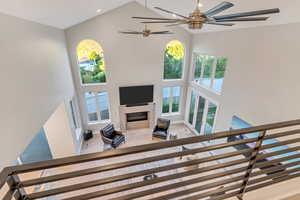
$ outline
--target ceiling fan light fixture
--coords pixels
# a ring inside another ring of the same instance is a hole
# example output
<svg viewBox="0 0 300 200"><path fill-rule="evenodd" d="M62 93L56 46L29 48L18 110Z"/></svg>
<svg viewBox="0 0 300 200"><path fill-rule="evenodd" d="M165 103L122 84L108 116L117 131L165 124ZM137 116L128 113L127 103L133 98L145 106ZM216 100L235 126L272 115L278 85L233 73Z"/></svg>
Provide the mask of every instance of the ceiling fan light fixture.
<svg viewBox="0 0 300 200"><path fill-rule="evenodd" d="M161 11L165 13L171 14L172 16L176 16L176 19L164 18L155 18L137 17L140 19L146 19L148 20L140 23L151 24L155 23L162 24L170 24L166 26L176 26L186 24L189 26L189 29L201 29L203 26L203 24L207 24L225 26L232 26L236 24L227 22L249 22L266 21L269 17L255 17L261 15L266 15L279 13L281 9L277 8L264 10L260 10L247 12L236 13L232 14L220 15L219 14L233 7L234 5L233 3L226 1L220 3L214 7L203 13L200 8L202 5L199 0L197 0L197 4L196 8L188 17L166 9L158 7L153 7L156 9Z"/></svg>
<svg viewBox="0 0 300 200"><path fill-rule="evenodd" d="M149 23L153 23L153 21L149 21L151 22L140 22L145 24L144 27L145 28L141 31L119 31L119 33L124 34L137 35L141 35L145 38L149 37L151 35L160 35L173 34L172 32L168 31L153 31L147 28L147 24ZM147 17L131 17L134 19L153 20L153 19L157 20L170 21L178 21L178 19L168 18L170 19L166 18L156 17L157 18ZM145 0L145 8L147 8L147 0ZM176 18L176 15L175 16Z"/></svg>

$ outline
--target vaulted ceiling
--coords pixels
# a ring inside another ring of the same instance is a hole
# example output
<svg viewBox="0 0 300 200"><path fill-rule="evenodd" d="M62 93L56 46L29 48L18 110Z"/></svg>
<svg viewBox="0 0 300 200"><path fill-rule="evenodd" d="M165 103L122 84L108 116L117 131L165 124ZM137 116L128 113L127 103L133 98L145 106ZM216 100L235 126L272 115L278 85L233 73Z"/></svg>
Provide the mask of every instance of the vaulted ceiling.
<svg viewBox="0 0 300 200"><path fill-rule="evenodd" d="M16 16L25 19L52 26L63 29L67 28L85 21L94 17L105 13L111 10L119 7L127 3L136 1L144 5L144 0L0 0L0 12L10 15ZM223 13L229 13L249 11L262 9L277 8L277 7L281 9L281 13L274 15L266 22L241 22L233 27L224 27L208 25L202 30L196 32L215 31L252 27L268 25L283 24L298 22L300 22L300 14L299 10L300 4L300 0L227 0L235 4L236 6ZM148 0L149 8L152 9L155 5L184 15L187 15L195 8L196 0ZM203 5L203 10L208 10L223 1L221 0L200 0ZM161 12L154 10L158 13L170 17ZM102 12L97 12L100 8Z"/></svg>

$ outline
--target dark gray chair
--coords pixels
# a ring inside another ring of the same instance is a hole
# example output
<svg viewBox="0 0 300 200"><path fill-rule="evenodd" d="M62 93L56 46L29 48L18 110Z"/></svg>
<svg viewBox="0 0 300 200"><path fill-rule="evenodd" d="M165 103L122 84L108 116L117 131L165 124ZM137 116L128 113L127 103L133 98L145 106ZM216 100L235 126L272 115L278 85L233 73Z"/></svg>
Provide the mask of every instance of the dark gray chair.
<svg viewBox="0 0 300 200"><path fill-rule="evenodd" d="M107 144L111 145L113 148L117 148L121 143L125 143L125 136L121 133L123 132L117 131L115 130L113 125L111 123L100 130L101 136L104 143Z"/></svg>
<svg viewBox="0 0 300 200"><path fill-rule="evenodd" d="M169 134L168 130L170 126L170 120L161 118L158 118L157 120L157 124L154 129L153 132L152 137L154 137L166 140L167 139Z"/></svg>

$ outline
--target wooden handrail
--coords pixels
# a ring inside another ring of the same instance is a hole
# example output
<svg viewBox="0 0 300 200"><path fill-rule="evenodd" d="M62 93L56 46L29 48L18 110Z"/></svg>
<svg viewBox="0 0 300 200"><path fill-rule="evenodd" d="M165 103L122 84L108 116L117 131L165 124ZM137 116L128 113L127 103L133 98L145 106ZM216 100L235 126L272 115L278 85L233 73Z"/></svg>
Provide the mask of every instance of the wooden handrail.
<svg viewBox="0 0 300 200"><path fill-rule="evenodd" d="M249 128L219 132L211 135L199 136L181 139L174 141L168 141L131 147L98 153L94 153L77 156L74 156L46 161L39 162L31 164L26 164L21 166L7 167L14 173L23 173L52 168L92 161L119 156L125 155L145 152L160 149L173 147L188 144L213 140L231 136L233 136L255 132L283 128L291 126L300 125L300 120L293 120L289 121L277 123L273 123Z"/></svg>
<svg viewBox="0 0 300 200"><path fill-rule="evenodd" d="M268 159L274 156L282 155L300 151L300 146L294 145L300 142L300 129L296 129L294 126L300 125L300 120L294 120L285 122L275 123L237 130L225 131L203 136L198 136L120 149L69 157L47 161L5 168L0 174L0 190L6 182L10 189L3 198L9 200L14 196L18 199L23 200L31 200L79 191L97 186L103 186L107 184L112 184L112 187L90 192L84 192L76 196L64 197L63 200L85 200L95 198L99 198L107 199L107 195L118 193L148 186L152 186L155 188L136 192L129 192L125 195L117 197L109 198L112 200L129 200L146 196L161 192L172 191L151 199L154 200L180 198L188 200L195 200L210 197L210 200L222 200L230 197L239 196L242 200L243 193L258 189L257 184L263 187L300 176L300 160L295 161L292 159L300 159L300 153L286 156L274 159ZM26 180L19 180L18 175L39 170L43 170L100 160L106 161L107 159L121 157L129 155L143 155L147 152L151 152L150 156L119 162L115 162L86 169L82 169L53 175ZM242 149L194 159L189 161L173 162L166 165L139 170L128 173L114 175L114 170L123 169L149 163L153 163L176 158L178 159L186 156L234 147L246 146L251 143L255 143L254 148ZM111 172L112 176L104 177L99 176L97 179L49 189L27 194L24 189L28 187L71 179L103 172ZM210 145L202 147L198 147L182 151L180 147L185 145L211 141L219 139L232 137L255 132L263 133L258 137ZM137 181L125 185L113 186L114 183L152 174L162 174L168 171L181 169L205 163L216 162L222 160L216 164L186 171L185 170L179 171L173 174L163 175L159 175L156 179L145 181ZM271 144L263 145L264 140L283 138L287 136L294 136L295 138L281 141ZM267 152L268 149L291 144L293 143L293 147L272 152ZM175 146L176 151L156 155L153 151L163 149L174 148ZM286 128L287 127L293 128L293 130L283 131L268 135L268 131L276 129ZM181 191L176 191L176 187L192 186ZM192 194L203 190L211 190L196 194ZM155 186L159 183L165 183L165 185ZM223 170L222 172L218 171L213 174L214 170ZM216 189L215 188L223 185L224 187ZM169 181L180 180L174 183ZM234 173L238 176L231 177ZM233 169L226 169L233 166ZM199 185L194 186L194 184L203 184Z"/></svg>
<svg viewBox="0 0 300 200"><path fill-rule="evenodd" d="M249 143L258 141L257 140L257 138L252 138L254 139L249 139L221 144L214 145L206 147L203 147L185 151L183 152L179 152L167 154L136 160L129 161L125 162L112 164L99 167L82 170L61 174L36 179L25 181L22 183L24 187L41 184L48 182L52 182L64 179L72 178L87 175L106 171L125 167L129 167L135 165L143 164L145 163L163 160L178 157L189 155L197 153L205 152L233 146Z"/></svg>

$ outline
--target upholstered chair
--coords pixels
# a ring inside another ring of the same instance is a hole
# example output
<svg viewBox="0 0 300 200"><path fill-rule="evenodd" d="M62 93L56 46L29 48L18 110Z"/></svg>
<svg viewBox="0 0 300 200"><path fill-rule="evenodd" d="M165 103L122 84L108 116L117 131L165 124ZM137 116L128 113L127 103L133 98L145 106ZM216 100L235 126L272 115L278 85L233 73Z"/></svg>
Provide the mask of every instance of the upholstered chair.
<svg viewBox="0 0 300 200"><path fill-rule="evenodd" d="M161 118L158 118L157 120L157 124L154 129L153 132L152 137L154 137L166 140L167 138L168 140L169 130L168 132L170 125L170 120Z"/></svg>

